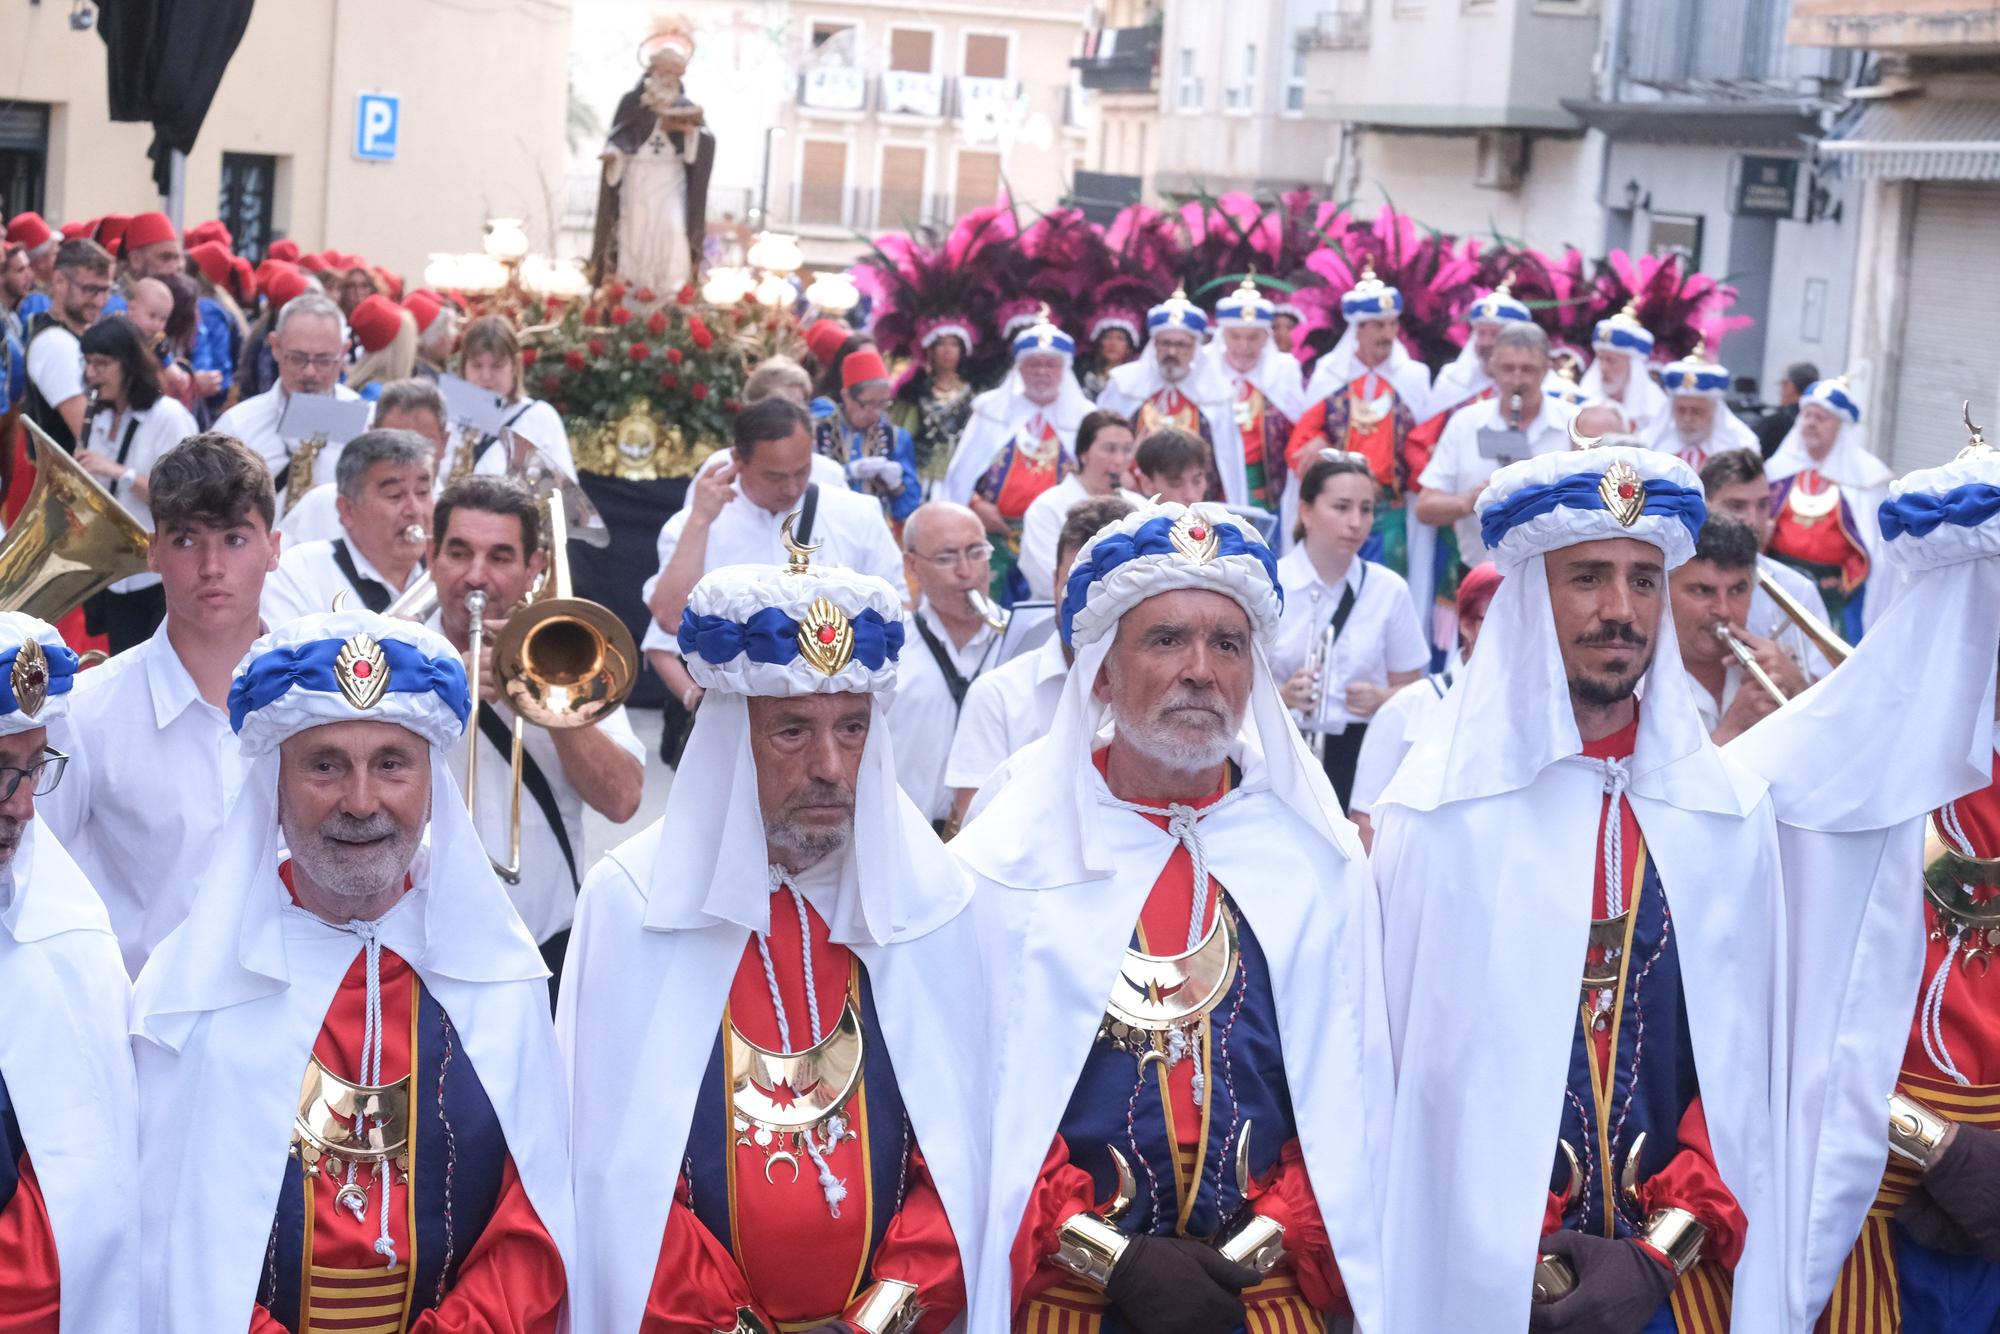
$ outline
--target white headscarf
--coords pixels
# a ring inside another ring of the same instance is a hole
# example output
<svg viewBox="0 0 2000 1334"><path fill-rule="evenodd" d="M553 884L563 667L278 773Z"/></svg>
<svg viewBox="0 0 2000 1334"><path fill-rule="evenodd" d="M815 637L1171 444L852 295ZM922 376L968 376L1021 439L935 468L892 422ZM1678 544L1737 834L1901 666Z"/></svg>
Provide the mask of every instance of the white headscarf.
<svg viewBox="0 0 2000 1334"><path fill-rule="evenodd" d="M1019 370L1011 370L1003 384L974 398L972 415L950 459L943 485L943 497L962 504L970 500L979 481L1005 447L1038 413L1056 432L1065 451L1073 454L1077 428L1094 406L1069 366L1065 368L1056 400L1045 406L1029 400Z"/></svg>
<svg viewBox="0 0 2000 1334"><path fill-rule="evenodd" d="M1172 385L1206 416L1213 438L1214 463L1221 480L1225 497L1231 505L1248 504L1245 463L1235 415L1236 393L1234 383L1219 359L1204 355L1199 343L1185 378ZM1157 341L1150 339L1135 359L1114 369L1098 400L1098 406L1133 416L1156 394L1170 386L1158 364Z"/></svg>
<svg viewBox="0 0 2000 1334"><path fill-rule="evenodd" d="M1296 421L1309 401L1302 395L1300 366L1296 359L1279 350L1266 325L1224 324L1223 328L1236 327L1264 328L1266 335L1258 363L1242 376L1262 393L1270 408L1289 421ZM1238 373L1228 362L1225 340L1219 336L1198 351L1197 358L1214 362L1224 378L1232 381Z"/></svg>
<svg viewBox="0 0 2000 1334"><path fill-rule="evenodd" d="M1800 424L1796 419L1781 443L1766 464L1766 476L1774 483L1811 468L1838 486L1863 490L1877 489L1887 484L1892 475L1889 467L1867 449L1862 441L1860 404L1843 378L1814 382L1802 397L1800 405L1815 404L1835 414L1842 421L1835 441L1823 460L1815 463L1804 441ZM1855 514L1864 534L1876 532L1874 515Z"/></svg>

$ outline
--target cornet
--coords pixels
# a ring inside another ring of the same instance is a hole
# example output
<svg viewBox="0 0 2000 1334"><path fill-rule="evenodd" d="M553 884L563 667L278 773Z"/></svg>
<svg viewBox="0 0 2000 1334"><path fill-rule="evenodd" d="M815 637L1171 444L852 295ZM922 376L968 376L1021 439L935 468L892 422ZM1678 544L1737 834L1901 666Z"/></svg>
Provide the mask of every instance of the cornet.
<svg viewBox="0 0 2000 1334"><path fill-rule="evenodd" d="M1779 704L1787 702L1788 696L1758 661L1753 650L1722 620L1711 625L1711 630L1733 656L1744 671Z"/></svg>

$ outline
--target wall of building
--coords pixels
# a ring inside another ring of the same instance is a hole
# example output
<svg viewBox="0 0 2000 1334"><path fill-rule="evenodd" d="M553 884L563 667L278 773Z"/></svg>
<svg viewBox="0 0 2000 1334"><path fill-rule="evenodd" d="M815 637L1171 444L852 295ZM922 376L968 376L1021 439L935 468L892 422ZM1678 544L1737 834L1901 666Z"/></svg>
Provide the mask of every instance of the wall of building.
<svg viewBox="0 0 2000 1334"><path fill-rule="evenodd" d="M1527 171L1518 190L1487 189L1476 186L1477 146L1475 135L1419 134L1366 130L1353 135L1347 189L1360 206L1372 210L1387 201L1427 225L1458 235L1489 236L1494 232L1542 249L1573 244L1589 255L1599 251L1604 221L1596 196L1603 142L1594 132L1575 138L1540 136L1531 139Z"/></svg>
<svg viewBox="0 0 2000 1334"><path fill-rule="evenodd" d="M567 0L529 0L494 11L390 0L286 0L257 6L187 163L185 223L199 222L217 213L223 152L270 154L280 159L273 225L309 250L330 246L356 252L409 276L420 274L429 252L477 250L488 216L521 216L538 246L550 235L547 182L559 185L570 21ZM158 208L148 157L151 126L113 124L107 119L105 47L96 33L70 30L64 4L10 5L0 12L0 48L19 72L11 97L52 106L46 212L55 220ZM390 164L364 162L353 157L357 93L390 92L401 97L399 157Z"/></svg>

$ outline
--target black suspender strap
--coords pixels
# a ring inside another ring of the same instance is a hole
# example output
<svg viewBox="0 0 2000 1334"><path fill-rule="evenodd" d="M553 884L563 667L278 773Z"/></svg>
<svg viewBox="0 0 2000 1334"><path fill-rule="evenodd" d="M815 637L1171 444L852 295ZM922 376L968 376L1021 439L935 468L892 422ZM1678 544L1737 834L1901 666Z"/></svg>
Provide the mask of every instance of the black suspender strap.
<svg viewBox="0 0 2000 1334"><path fill-rule="evenodd" d="M499 434L484 435L474 450L472 462L475 467L488 449L499 440ZM503 430L512 426L537 400L530 399L519 406L503 423Z"/></svg>
<svg viewBox="0 0 2000 1334"><path fill-rule="evenodd" d="M946 683L954 704L955 714L961 708L972 681L958 671L949 652L928 625L920 612L910 618L945 679Z"/></svg>
<svg viewBox="0 0 2000 1334"><path fill-rule="evenodd" d="M362 603L368 610L379 613L385 610L394 599L385 584L360 574L344 539L335 539L331 544L335 563L354 590Z"/></svg>
<svg viewBox="0 0 2000 1334"><path fill-rule="evenodd" d="M548 779L534 758L523 748L522 784L532 797L554 835L568 869L573 889L579 888L580 882L575 855ZM513 742L511 730L490 705L482 701L478 708L478 723L481 733L496 749L503 759L511 765Z"/></svg>

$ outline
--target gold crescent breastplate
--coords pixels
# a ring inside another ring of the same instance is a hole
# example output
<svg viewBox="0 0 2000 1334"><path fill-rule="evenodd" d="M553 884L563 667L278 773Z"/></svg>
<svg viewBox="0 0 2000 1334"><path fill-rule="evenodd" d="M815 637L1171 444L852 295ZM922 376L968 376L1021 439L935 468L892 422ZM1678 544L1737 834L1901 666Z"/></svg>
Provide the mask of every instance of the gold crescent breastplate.
<svg viewBox="0 0 2000 1334"><path fill-rule="evenodd" d="M1128 947L1115 979L1098 1034L1117 1049L1135 1054L1165 1051L1171 1033L1192 1031L1221 1001L1233 985L1239 968L1240 948L1236 918L1225 902L1202 940L1194 948L1175 955L1154 955Z"/></svg>
<svg viewBox="0 0 2000 1334"><path fill-rule="evenodd" d="M1787 507L1793 515L1803 523L1813 523L1836 511L1841 501L1841 488L1822 475L1812 472L1822 489L1807 493L1800 481L1807 474L1801 474L1787 490Z"/></svg>
<svg viewBox="0 0 2000 1334"><path fill-rule="evenodd" d="M2000 888L2000 858L1981 858L1958 852L1943 836L1935 812L1928 818L1924 851L1924 888L1926 898L1937 914L1930 936L1941 941L1957 931L1966 933L1960 967L1970 976L1986 972L1992 952L2000 951L2000 898L1978 899L1972 891L1976 888Z"/></svg>
<svg viewBox="0 0 2000 1334"><path fill-rule="evenodd" d="M818 1044L794 1054L768 1050L746 1039L732 1022L728 1024L726 1057L736 1146L752 1146L767 1151L766 1176L778 1161L788 1161L797 1175L798 1154L805 1152L812 1141L829 1150L849 1133L846 1109L860 1086L865 1058L863 1031L855 1001L849 996L833 1029Z"/></svg>
<svg viewBox="0 0 2000 1334"><path fill-rule="evenodd" d="M310 1058L303 1078L289 1153L299 1160L307 1178L320 1173L337 1192L335 1201L361 1219L368 1202L368 1182L377 1171L388 1170L397 1182L408 1181L411 1081L409 1077L379 1087L348 1081L331 1073L314 1057ZM361 1130L356 1132L356 1117L360 1117Z"/></svg>

